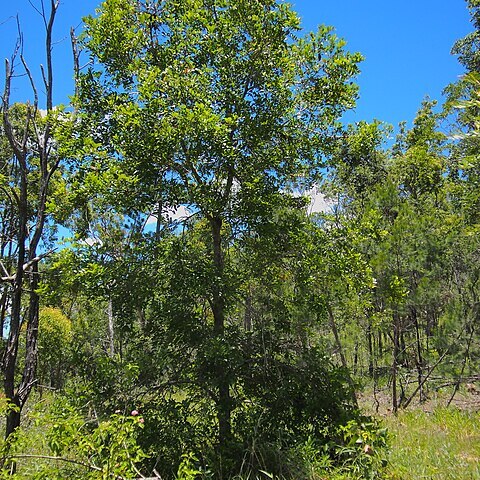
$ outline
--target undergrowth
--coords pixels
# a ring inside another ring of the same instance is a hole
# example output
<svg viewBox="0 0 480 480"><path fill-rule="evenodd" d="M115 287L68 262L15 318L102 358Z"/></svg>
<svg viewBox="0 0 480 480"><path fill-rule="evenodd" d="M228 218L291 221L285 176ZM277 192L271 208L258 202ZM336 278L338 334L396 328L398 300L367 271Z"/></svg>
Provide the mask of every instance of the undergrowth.
<svg viewBox="0 0 480 480"><path fill-rule="evenodd" d="M455 408L438 408L431 413L417 410L401 412L396 416L386 416L384 421L390 432L392 438L389 456L389 475L391 479L412 480L428 479L441 480L471 480L480 479L480 413L463 411Z"/></svg>

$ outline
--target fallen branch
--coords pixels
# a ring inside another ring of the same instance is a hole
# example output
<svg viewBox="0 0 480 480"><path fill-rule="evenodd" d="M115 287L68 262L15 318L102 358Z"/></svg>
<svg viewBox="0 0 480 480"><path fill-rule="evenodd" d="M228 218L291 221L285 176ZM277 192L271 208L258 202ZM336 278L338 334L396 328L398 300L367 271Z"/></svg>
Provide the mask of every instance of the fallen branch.
<svg viewBox="0 0 480 480"><path fill-rule="evenodd" d="M451 348L447 348L447 349L441 356L437 361L431 368L420 384L417 387L410 397L405 402L402 407L403 409L407 408L420 389L421 389L426 382L430 376L430 375L434 370L441 362L449 352Z"/></svg>

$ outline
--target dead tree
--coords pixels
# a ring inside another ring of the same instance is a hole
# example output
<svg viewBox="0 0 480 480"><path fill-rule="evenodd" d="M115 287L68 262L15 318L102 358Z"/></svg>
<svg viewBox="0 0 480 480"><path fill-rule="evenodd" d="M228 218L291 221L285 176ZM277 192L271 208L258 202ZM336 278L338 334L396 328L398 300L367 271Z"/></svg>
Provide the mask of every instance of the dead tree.
<svg viewBox="0 0 480 480"><path fill-rule="evenodd" d="M50 10L47 15L43 0L38 11L42 17L45 27L46 65L41 67L46 98L46 112L40 110L37 86L23 54L23 42L20 26L16 47L10 60L5 60L5 85L1 99L2 129L11 151L9 178L2 186L3 198L8 199L10 209L14 213L12 234L8 240L10 255L7 262L1 259L2 284L7 295L4 304L8 306L8 334L1 361L5 396L10 400L12 407L7 415L5 434L7 438L20 424L20 414L36 381L37 347L39 316L39 297L37 293L39 282L39 262L47 253L39 254L40 243L44 234L47 217L47 202L52 178L60 163L52 136L53 98L52 32L59 1L50 0ZM25 104L11 104L11 89L18 65L29 80L34 100ZM25 332L25 354L23 372L18 371L19 340L21 332ZM10 210L4 204L2 211Z"/></svg>

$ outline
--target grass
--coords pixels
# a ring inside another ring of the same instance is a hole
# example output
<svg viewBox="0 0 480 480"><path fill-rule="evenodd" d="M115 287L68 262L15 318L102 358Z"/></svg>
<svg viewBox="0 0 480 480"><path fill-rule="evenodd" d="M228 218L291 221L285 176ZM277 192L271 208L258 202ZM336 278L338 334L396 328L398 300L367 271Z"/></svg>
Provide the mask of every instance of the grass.
<svg viewBox="0 0 480 480"><path fill-rule="evenodd" d="M463 409L455 407L445 408L438 405L445 405L445 398L433 398L426 404L413 404L405 411L400 411L396 417L385 408L377 416L389 431L389 446L387 474L378 470L378 476L363 476L344 469L332 469L321 453L303 446L302 457L305 462L301 464L301 473L297 478L312 480L339 480L371 478L384 478L390 480L419 480L423 479L440 480L480 480L480 413L476 396L459 397L459 405L464 405ZM52 398L46 394L43 399L35 404L34 413L44 421L36 421L27 410L24 420L24 434L19 437L17 447L19 451L31 454L42 454L49 451L46 442L45 434L48 426L48 415L52 408ZM35 460L22 459L19 463L19 478L31 478L43 466ZM368 405L371 400L364 397L363 401L368 411ZM259 479L274 478L266 472ZM366 459L365 455L359 455L359 460ZM368 443L372 445L373 439L369 439ZM80 478L73 475L67 478ZM382 451L381 458L385 458ZM252 476L247 479L254 480Z"/></svg>
<svg viewBox="0 0 480 480"><path fill-rule="evenodd" d="M391 434L391 450L389 456L389 470L390 478L405 480L414 479L457 480L469 480L480 479L480 413L463 411L455 408L438 408L431 413L420 410L401 412L396 417L392 415L384 417L384 421Z"/></svg>

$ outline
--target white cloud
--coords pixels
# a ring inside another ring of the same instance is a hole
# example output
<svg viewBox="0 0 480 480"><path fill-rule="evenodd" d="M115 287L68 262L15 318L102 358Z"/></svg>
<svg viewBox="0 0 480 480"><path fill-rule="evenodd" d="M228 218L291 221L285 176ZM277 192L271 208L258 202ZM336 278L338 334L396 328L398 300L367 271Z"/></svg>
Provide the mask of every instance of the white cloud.
<svg viewBox="0 0 480 480"><path fill-rule="evenodd" d="M146 226L156 224L157 220L157 216L153 215L150 215L147 220L145 224Z"/></svg>
<svg viewBox="0 0 480 480"><path fill-rule="evenodd" d="M169 219L174 220L183 220L187 218L191 215L191 212L185 206L181 205L180 206L174 209L172 208L167 210L164 214L165 217L166 215Z"/></svg>
<svg viewBox="0 0 480 480"><path fill-rule="evenodd" d="M310 190L304 193L311 199L310 204L308 208L308 214L318 213L322 213L331 212L334 205L334 203L329 199L316 187L315 187Z"/></svg>
<svg viewBox="0 0 480 480"><path fill-rule="evenodd" d="M191 215L191 211L183 205L179 205L181 206L175 208L171 207L165 210L162 214L163 218L168 221L181 221L187 219ZM155 225L157 222L157 215L151 214L147 220L145 225Z"/></svg>
<svg viewBox="0 0 480 480"><path fill-rule="evenodd" d="M88 237L85 239L80 241L79 243L82 244L89 246L100 245L100 246L104 244L103 243L101 239L94 237Z"/></svg>

